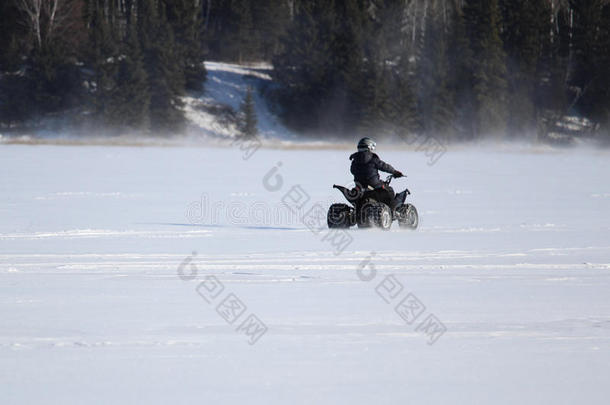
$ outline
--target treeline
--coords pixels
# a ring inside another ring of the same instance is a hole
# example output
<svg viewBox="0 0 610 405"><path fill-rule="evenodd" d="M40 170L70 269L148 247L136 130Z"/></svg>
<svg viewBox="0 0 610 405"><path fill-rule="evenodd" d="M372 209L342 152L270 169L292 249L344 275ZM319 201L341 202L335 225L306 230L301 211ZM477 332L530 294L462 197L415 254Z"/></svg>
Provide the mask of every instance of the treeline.
<svg viewBox="0 0 610 405"><path fill-rule="evenodd" d="M475 139L492 135L517 137L548 133L566 115L588 118L597 134L607 134L610 123L610 4L609 0L4 0L0 6L0 63L3 76L0 80L0 122L7 126L70 111L82 122L118 128L148 129L163 132L179 130L183 123L180 97L190 89L200 91L205 79L204 59L243 63L259 61L273 62L275 85L267 94L289 126L305 133L342 135L358 133L393 134L429 134L454 140Z"/></svg>
<svg viewBox="0 0 610 405"><path fill-rule="evenodd" d="M184 122L180 99L188 89L201 90L205 79L202 9L193 0L4 0L0 6L0 70L5 72L0 80L0 122L9 127L27 123L31 125L42 119L57 116L61 127L70 126L88 130L113 131L138 130L164 133L181 130Z"/></svg>
<svg viewBox="0 0 610 405"><path fill-rule="evenodd" d="M349 133L356 131L394 134L427 133L452 139L471 139L489 135L518 137L537 133L544 136L562 116L569 114L590 118L607 135L610 122L610 3L603 0L464 0L460 1L424 0L312 0L299 2L281 49L274 59L275 77L280 85L278 96L287 120L295 127L312 132Z"/></svg>

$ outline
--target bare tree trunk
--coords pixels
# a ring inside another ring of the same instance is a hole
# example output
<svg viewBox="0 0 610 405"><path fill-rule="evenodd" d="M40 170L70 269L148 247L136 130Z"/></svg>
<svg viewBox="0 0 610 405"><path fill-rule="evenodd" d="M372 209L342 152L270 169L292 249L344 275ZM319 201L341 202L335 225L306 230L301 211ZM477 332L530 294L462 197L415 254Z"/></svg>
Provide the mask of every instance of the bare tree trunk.
<svg viewBox="0 0 610 405"><path fill-rule="evenodd" d="M415 45L417 29L417 22L416 24L417 16L417 8L418 0L414 0L409 6L409 8L413 7L413 9L411 21L409 21L410 26L411 24L412 30L412 37L411 42L412 40L412 46L414 46Z"/></svg>
<svg viewBox="0 0 610 405"><path fill-rule="evenodd" d="M54 30L57 16L57 12L58 4L60 0L48 0L46 3L47 8L46 12L48 16L48 19L46 33L46 39L51 38L51 35Z"/></svg>
<svg viewBox="0 0 610 405"><path fill-rule="evenodd" d="M426 30L426 26L428 10L428 0L424 0L423 13L422 17L421 18L421 24L422 40L425 35Z"/></svg>
<svg viewBox="0 0 610 405"><path fill-rule="evenodd" d="M295 1L293 0L287 0L287 3L289 11L290 19L291 21L294 20L295 12L296 12L295 7Z"/></svg>
<svg viewBox="0 0 610 405"><path fill-rule="evenodd" d="M74 35L70 31L73 25L78 18L75 14L76 0L14 0L16 7L24 14L23 24L32 35L35 40L35 47L39 49L44 45L55 40L55 39L63 34Z"/></svg>
<svg viewBox="0 0 610 405"><path fill-rule="evenodd" d="M22 11L25 15L24 24L28 30L32 32L36 41L36 47L40 48L42 44L41 25L41 12L42 0L17 0L16 5L20 11Z"/></svg>

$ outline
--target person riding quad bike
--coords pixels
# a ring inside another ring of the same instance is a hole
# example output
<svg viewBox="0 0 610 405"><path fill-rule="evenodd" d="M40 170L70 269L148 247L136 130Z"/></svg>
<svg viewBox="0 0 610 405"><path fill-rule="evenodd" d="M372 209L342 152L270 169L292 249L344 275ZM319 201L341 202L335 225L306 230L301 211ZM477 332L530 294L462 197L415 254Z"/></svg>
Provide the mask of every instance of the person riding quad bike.
<svg viewBox="0 0 610 405"><path fill-rule="evenodd" d="M360 228L367 228L376 227L386 231L391 228L393 221L397 220L400 228L413 230L418 228L419 220L417 210L413 205L405 202L406 198L412 193L407 189L397 194L389 185L394 178L405 177L402 173L383 161L373 152L377 146L371 138L362 138L358 144L358 152L351 155L351 169L356 185L352 189L336 184L332 186L341 192L350 205L342 203L334 203L328 208L327 219L328 227L332 229L346 229L356 225ZM380 180L379 171L390 173L385 181Z"/></svg>
<svg viewBox="0 0 610 405"><path fill-rule="evenodd" d="M358 152L353 154L348 158L352 161L350 170L353 175L356 186L362 190L366 190L370 188L376 190L379 195L380 199L386 201L392 210L395 210L400 203L395 200L395 192L391 187L380 179L379 171L392 174L394 178L399 178L404 176L401 172L395 169L389 164L380 159L378 155L372 152L376 149L376 143L371 138L365 137L360 140L357 146Z"/></svg>

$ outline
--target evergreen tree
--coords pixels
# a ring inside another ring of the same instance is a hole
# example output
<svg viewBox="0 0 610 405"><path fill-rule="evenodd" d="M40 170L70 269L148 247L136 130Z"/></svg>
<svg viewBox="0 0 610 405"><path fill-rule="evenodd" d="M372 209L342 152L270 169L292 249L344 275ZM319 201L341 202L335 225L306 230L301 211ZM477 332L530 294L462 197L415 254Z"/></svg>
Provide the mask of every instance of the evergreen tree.
<svg viewBox="0 0 610 405"><path fill-rule="evenodd" d="M599 122L606 142L610 142L610 76L609 72L610 60L610 3L603 6L601 16L599 38L597 45L597 57L595 73L596 81L592 92L597 106L594 112L594 119Z"/></svg>
<svg viewBox="0 0 610 405"><path fill-rule="evenodd" d="M447 136L454 119L454 97L448 83L448 74L449 70L446 35L439 17L429 13L426 23L423 43L419 53L418 74L418 86L420 126L423 131L430 134Z"/></svg>
<svg viewBox="0 0 610 405"><path fill-rule="evenodd" d="M22 27L18 24L19 18L18 11L12 1L5 1L0 3L0 71L13 71L18 69L22 63L21 57L25 55L24 49L25 45L23 38L25 37Z"/></svg>
<svg viewBox="0 0 610 405"><path fill-rule="evenodd" d="M283 109L282 113L288 124L296 129L310 131L319 128L320 101L328 96L330 48L329 32L322 29L323 25L329 24L333 17L332 11L325 2L320 0L316 2L303 3L299 8L292 25L283 39L283 52L274 58L274 79L279 85L278 100Z"/></svg>
<svg viewBox="0 0 610 405"><path fill-rule="evenodd" d="M392 119L397 117L393 113L391 95L391 79L393 72L387 68L383 69L385 64L379 62L374 56L365 61L360 84L356 90L355 96L357 103L358 128L360 132L369 133L373 131L393 130L390 128L384 128Z"/></svg>
<svg viewBox="0 0 610 405"><path fill-rule="evenodd" d="M144 63L148 80L148 86L150 94L150 118L151 130L156 133L181 131L184 125L181 97L184 92L184 74L179 65L179 61L175 54L176 47L172 29L166 18L164 7L158 9L154 0L139 0L138 7L138 34L144 57Z"/></svg>
<svg viewBox="0 0 610 405"><path fill-rule="evenodd" d="M608 15L610 6L603 0L583 0L572 2L574 16L572 45L573 59L573 66L570 84L577 89L572 104L579 113L599 123L607 124L610 101L609 94L609 63L608 50L610 41L608 23L610 19Z"/></svg>
<svg viewBox="0 0 610 405"><path fill-rule="evenodd" d="M18 13L12 2L0 2L0 126L7 125L9 128L23 122L31 116L31 101L32 95L29 90L31 84L28 79L22 75L5 75L4 72L13 72L23 67L23 58L25 54L25 34L18 23Z"/></svg>
<svg viewBox="0 0 610 405"><path fill-rule="evenodd" d="M111 27L109 21L104 12L101 4L97 1L90 13L90 17L89 25L90 35L89 42L91 46L88 52L95 74L94 104L95 110L95 114L104 124L112 120L111 115L115 107L114 105L113 94L117 88L116 80L116 76L118 69L118 64L119 50L113 37Z"/></svg>
<svg viewBox="0 0 610 405"><path fill-rule="evenodd" d="M507 95L507 79L506 58L500 33L501 19L498 0L466 0L464 8L464 16L471 49L473 53L473 70L474 84L473 88L476 101L475 108L476 113L475 120L475 136L480 136L491 133L505 133L508 118Z"/></svg>
<svg viewBox="0 0 610 405"><path fill-rule="evenodd" d="M404 2L400 0L385 0L382 6L375 10L375 15L381 24L381 40L387 53L387 57L383 62L383 66L391 70L392 74L386 82L389 95L389 110L386 115L393 131L405 137L419 130L418 125L417 101L415 95L416 66L412 57L415 53L412 43L403 26L404 8Z"/></svg>
<svg viewBox="0 0 610 405"><path fill-rule="evenodd" d="M390 120L400 134L408 134L418 131L417 101L414 92L414 85L412 79L410 62L408 57L404 56L400 60L398 66L397 73L394 78L394 85L392 89L390 102L391 106Z"/></svg>
<svg viewBox="0 0 610 405"><path fill-rule="evenodd" d="M204 57L204 50L202 38L202 16L198 6L198 2L193 0L162 0L167 16L168 21L172 28L175 38L174 43L176 48L173 53L178 59L178 63L184 74L185 85L188 90L202 91L204 82L206 78L206 71L203 63Z"/></svg>
<svg viewBox="0 0 610 405"><path fill-rule="evenodd" d="M255 37L252 3L247 0L233 0L233 6L232 11L235 17L236 23L232 25L232 30L235 36L237 44L237 60L239 63L243 63L247 60L252 59L252 55L256 52L255 50L258 44L258 38Z"/></svg>
<svg viewBox="0 0 610 405"><path fill-rule="evenodd" d="M280 94L280 101L285 107L285 115L289 124L304 130L315 131L325 130L339 133L356 128L359 122L357 90L362 79L363 61L362 36L361 28L364 22L362 4L356 0L342 1L342 2L315 0L300 5L293 25L286 35L284 46L285 51L274 59L274 74L281 87Z"/></svg>
<svg viewBox="0 0 610 405"><path fill-rule="evenodd" d="M139 131L148 128L150 99L147 77L143 62L143 57L139 45L135 28L131 28L130 34L124 48L124 55L120 57L115 83L115 87L111 95L105 118L107 123L113 128L121 130L127 129Z"/></svg>
<svg viewBox="0 0 610 405"><path fill-rule="evenodd" d="M215 2L211 12L212 25L210 28L210 45L212 57L223 60L235 61L241 63L255 59L259 53L260 46L260 40L255 29L255 23L253 13L253 8L256 3L248 0L227 0Z"/></svg>
<svg viewBox="0 0 610 405"><path fill-rule="evenodd" d="M329 45L328 74L328 96L321 100L320 123L321 127L336 134L341 134L355 130L358 126L361 117L358 113L362 101L358 99L356 91L362 79L363 65L363 33L362 28L365 23L364 15L361 2L357 0L346 0L334 2L334 18L329 26L322 28L329 31L325 34L330 40Z"/></svg>
<svg viewBox="0 0 610 405"><path fill-rule="evenodd" d="M28 72L29 84L29 92L31 96L32 112L36 115L41 116L45 114L56 114L71 108L80 107L85 96L82 84L82 73L79 68L69 60L64 50L61 50L59 45L53 44L47 44L42 47L33 51L30 57L30 64Z"/></svg>
<svg viewBox="0 0 610 405"><path fill-rule="evenodd" d="M31 104L32 98L32 93L30 89L31 83L27 77L21 76L7 78L7 77L0 78L0 128L5 125L10 129L14 126L21 124L31 118L33 112Z"/></svg>
<svg viewBox="0 0 610 405"><path fill-rule="evenodd" d="M509 110L508 131L513 135L523 134L535 127L538 101L536 97L540 90L545 72L541 71L545 47L549 40L548 36L552 29L551 22L551 11L547 1L543 0L503 0L504 20L503 40L507 56L507 61L509 92Z"/></svg>
<svg viewBox="0 0 610 405"><path fill-rule="evenodd" d="M283 37L291 21L291 5L295 5L296 1L276 0L203 0L203 7L204 11L203 24L206 30L206 37L209 47L211 58L236 62L256 61L263 60L269 61L281 51Z"/></svg>
<svg viewBox="0 0 610 405"><path fill-rule="evenodd" d="M391 59L385 38L384 23L382 15L384 4L379 4L381 9L364 16L362 28L362 55L364 60L361 66L361 71L359 75L353 74L357 79L352 87L353 91L354 114L357 119L359 131L365 133L384 131L392 131L392 128L384 128L384 124L388 122L392 113L390 93L391 81L393 74L392 70L388 67L388 63Z"/></svg>
<svg viewBox="0 0 610 405"><path fill-rule="evenodd" d="M290 21L290 14L289 3L284 0L258 0L252 4L252 13L254 24L254 35L257 41L258 57L260 59L269 61L280 52L281 44L280 38L284 35Z"/></svg>
<svg viewBox="0 0 610 405"><path fill-rule="evenodd" d="M462 10L455 7L452 11L452 25L450 29L449 44L447 53L448 61L450 68L448 72L448 86L454 97L453 103L455 113L454 126L456 135L461 139L468 139L473 138L476 118L476 101L474 93L474 82L473 67L475 62L467 33Z"/></svg>
<svg viewBox="0 0 610 405"><path fill-rule="evenodd" d="M545 39L543 53L540 61L539 74L540 80L535 101L538 112L537 122L538 136L543 140L546 136L550 125L559 120L568 111L567 82L570 70L571 40L571 12L568 8L564 7L551 14L553 28Z"/></svg>
<svg viewBox="0 0 610 405"><path fill-rule="evenodd" d="M246 95L243 102L240 107L240 111L241 115L240 120L240 130L243 136L249 138L254 138L258 134L257 123L257 118L255 108L255 104L253 95L253 91L252 87L248 87Z"/></svg>

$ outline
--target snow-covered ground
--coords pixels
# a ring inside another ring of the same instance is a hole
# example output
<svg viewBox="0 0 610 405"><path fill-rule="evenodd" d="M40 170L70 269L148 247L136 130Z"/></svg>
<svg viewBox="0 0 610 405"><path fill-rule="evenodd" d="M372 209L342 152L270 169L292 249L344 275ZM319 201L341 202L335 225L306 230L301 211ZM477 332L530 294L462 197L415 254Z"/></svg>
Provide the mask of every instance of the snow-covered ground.
<svg viewBox="0 0 610 405"><path fill-rule="evenodd" d="M610 167L609 153L582 151L546 153L506 153L450 150L432 167L424 153L398 151L379 145L380 156L410 176L394 183L395 189L410 188L421 216L421 228L414 232L351 231L341 236L315 233L284 205L304 204L299 213L343 198L331 185L348 183L348 150L259 150L246 161L240 148L184 148L74 147L0 145L0 404L166 403L267 404L606 404L610 395Z"/></svg>

